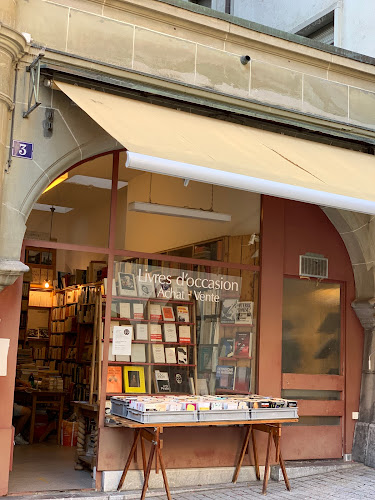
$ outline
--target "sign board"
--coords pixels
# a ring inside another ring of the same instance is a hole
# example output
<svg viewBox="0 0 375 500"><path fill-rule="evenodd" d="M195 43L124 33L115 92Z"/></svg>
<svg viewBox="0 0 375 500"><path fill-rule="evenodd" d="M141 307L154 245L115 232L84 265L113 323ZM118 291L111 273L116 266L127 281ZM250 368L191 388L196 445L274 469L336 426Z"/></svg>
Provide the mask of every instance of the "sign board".
<svg viewBox="0 0 375 500"><path fill-rule="evenodd" d="M33 157L33 144L28 142L18 141L14 140L12 146L12 156L21 158L32 159Z"/></svg>

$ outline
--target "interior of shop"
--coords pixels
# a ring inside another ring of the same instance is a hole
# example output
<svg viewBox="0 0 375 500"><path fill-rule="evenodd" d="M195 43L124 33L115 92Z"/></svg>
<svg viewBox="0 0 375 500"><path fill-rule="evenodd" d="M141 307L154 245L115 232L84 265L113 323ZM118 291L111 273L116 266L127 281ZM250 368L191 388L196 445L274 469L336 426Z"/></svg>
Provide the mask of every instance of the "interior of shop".
<svg viewBox="0 0 375 500"><path fill-rule="evenodd" d="M23 278L14 414L15 440L14 456L9 488L10 493L92 489L95 470L98 434L98 409L101 396L101 373L107 372L105 404L109 410L111 396L121 394L152 394L163 392L182 394L222 394L255 392L260 216L260 198L258 194L132 170L125 168L126 153L122 151L96 157L71 169L53 182L40 197L29 216L25 235L24 260L31 270ZM118 326L132 329L131 357L112 352L113 337ZM216 302L207 296L203 302L197 295L201 281L220 284ZM176 279L184 274L195 282L194 292ZM147 281L146 276L171 276L170 283ZM113 164L118 161L118 184L112 185ZM109 335L108 356L104 348L106 331ZM109 293L109 275L113 282Z"/></svg>

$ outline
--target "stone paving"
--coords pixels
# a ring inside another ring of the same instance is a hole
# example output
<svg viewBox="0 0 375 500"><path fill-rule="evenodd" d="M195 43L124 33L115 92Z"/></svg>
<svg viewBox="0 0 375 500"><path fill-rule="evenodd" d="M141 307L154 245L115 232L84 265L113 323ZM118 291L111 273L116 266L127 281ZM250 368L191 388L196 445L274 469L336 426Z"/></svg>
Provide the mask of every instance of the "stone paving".
<svg viewBox="0 0 375 500"><path fill-rule="evenodd" d="M222 485L214 488L180 492L176 491L172 493L173 500L227 500L261 498L269 500L302 500L306 499L315 500L353 500L357 499L366 500L375 500L375 469L359 464L354 467L325 474L315 475L291 480L292 491L287 491L283 482L277 482L270 480L266 498L261 494L262 484L258 482L244 483L232 486ZM149 492L147 498L157 497L161 500L168 498L157 493Z"/></svg>

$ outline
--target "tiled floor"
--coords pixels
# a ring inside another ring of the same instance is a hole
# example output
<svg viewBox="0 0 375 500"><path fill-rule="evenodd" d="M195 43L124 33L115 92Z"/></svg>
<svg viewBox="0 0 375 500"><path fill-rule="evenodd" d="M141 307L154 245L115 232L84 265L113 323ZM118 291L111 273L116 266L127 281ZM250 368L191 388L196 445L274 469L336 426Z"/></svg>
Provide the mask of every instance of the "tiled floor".
<svg viewBox="0 0 375 500"><path fill-rule="evenodd" d="M19 446L14 446L14 453L13 470L10 474L9 489L9 493L34 492L71 490L85 489L92 488L92 482L91 473L85 470L81 471L74 470L74 454L75 448L57 446L55 443L47 443Z"/></svg>

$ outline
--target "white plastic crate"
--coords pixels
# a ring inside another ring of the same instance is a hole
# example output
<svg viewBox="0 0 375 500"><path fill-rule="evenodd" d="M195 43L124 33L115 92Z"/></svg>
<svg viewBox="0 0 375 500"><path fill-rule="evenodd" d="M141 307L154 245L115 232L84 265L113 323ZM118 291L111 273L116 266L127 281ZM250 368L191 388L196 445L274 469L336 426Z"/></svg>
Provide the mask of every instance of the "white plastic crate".
<svg viewBox="0 0 375 500"><path fill-rule="evenodd" d="M291 419L298 418L298 408L291 408L263 408L253 409L255 408L250 409L250 420L270 420L287 419Z"/></svg>
<svg viewBox="0 0 375 500"><path fill-rule="evenodd" d="M162 423L185 422L194 422L198 421L197 412L195 411L168 411L164 412L154 411L143 412L133 409L128 409L127 418L141 423Z"/></svg>
<svg viewBox="0 0 375 500"><path fill-rule="evenodd" d="M204 422L213 421L242 421L249 420L249 409L243 409L239 410L211 410L199 411L198 417L199 421Z"/></svg>

